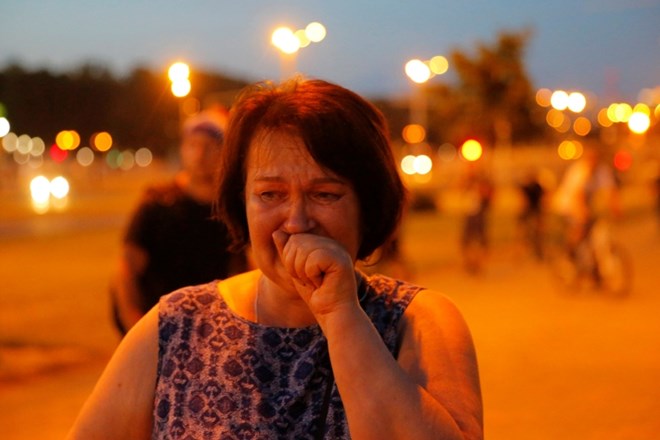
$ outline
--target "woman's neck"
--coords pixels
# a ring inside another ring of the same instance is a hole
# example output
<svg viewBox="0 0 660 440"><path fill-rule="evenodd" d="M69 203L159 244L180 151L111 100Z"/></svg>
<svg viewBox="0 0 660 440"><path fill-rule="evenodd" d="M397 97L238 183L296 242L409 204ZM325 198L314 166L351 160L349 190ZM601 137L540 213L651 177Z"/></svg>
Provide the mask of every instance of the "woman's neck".
<svg viewBox="0 0 660 440"><path fill-rule="evenodd" d="M269 326L294 328L311 326L317 323L315 318L304 301L297 293L286 291L271 281L262 274L259 279L256 285L256 291L254 297L254 319L257 323Z"/></svg>

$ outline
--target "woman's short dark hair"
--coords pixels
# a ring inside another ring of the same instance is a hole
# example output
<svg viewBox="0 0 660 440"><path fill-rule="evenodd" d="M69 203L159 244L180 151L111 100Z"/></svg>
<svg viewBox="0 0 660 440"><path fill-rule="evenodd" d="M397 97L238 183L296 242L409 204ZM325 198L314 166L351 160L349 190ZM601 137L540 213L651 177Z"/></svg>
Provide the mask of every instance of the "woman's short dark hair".
<svg viewBox="0 0 660 440"><path fill-rule="evenodd" d="M381 112L357 94L343 87L321 80L305 80L297 78L278 85L268 82L258 83L243 90L232 108L223 149L218 187L214 206L216 216L226 224L232 237L234 250L244 248L249 242L245 204L246 162L250 145L256 133L281 131L300 136L309 153L319 165L348 180L357 194L360 210L362 242L357 257L363 260L390 238L399 226L406 196L391 150L387 125Z"/></svg>

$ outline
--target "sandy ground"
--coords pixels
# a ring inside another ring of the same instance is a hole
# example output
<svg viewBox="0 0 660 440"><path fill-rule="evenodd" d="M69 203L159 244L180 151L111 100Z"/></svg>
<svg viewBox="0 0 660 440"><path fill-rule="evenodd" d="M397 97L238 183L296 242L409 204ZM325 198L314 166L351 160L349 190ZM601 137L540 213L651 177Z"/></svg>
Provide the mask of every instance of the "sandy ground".
<svg viewBox="0 0 660 440"><path fill-rule="evenodd" d="M534 261L524 249L514 243L511 227L500 230L484 272L477 276L466 275L458 261L456 243L457 225L440 214L415 214L408 217L404 230L403 251L414 282L446 292L459 306L473 332L479 358L485 410L486 437L493 440L538 439L655 439L660 431L660 321L657 317L660 306L660 234L649 212L618 224L616 235L630 251L635 265L635 288L630 298L612 299L592 290L571 296L554 289L547 265ZM103 199L115 197L112 192L87 198L86 203L96 204L90 213L0 218L0 396L0 437L5 440L62 439L118 341L109 319L107 285L117 253L120 228L136 194L121 194L121 209L105 211Z"/></svg>

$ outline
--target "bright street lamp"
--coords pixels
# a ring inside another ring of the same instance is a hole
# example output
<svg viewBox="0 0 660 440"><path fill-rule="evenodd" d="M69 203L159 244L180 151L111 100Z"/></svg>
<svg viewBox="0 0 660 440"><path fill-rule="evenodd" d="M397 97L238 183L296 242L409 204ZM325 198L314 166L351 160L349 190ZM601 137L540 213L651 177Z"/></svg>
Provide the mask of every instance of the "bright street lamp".
<svg viewBox="0 0 660 440"><path fill-rule="evenodd" d="M191 90L191 84L189 79L190 69L186 63L180 62L176 62L169 67L168 72L168 76L171 82L171 90L174 96L180 98L187 96Z"/></svg>
<svg viewBox="0 0 660 440"><path fill-rule="evenodd" d="M288 27L279 27L271 34L271 42L280 52L281 65L280 69L282 79L286 79L294 74L296 70L296 54L300 49L308 46L312 43L317 43L323 40L327 33L325 28L321 23L313 22L307 25L305 29L301 29L294 31Z"/></svg>
<svg viewBox="0 0 660 440"><path fill-rule="evenodd" d="M427 105L424 90L425 83L434 76L444 74L448 69L448 60L443 56L438 55L426 60L412 59L405 64L404 71L410 80L419 85L414 93L411 94L410 113L411 124L418 124L425 128L427 123L426 116Z"/></svg>

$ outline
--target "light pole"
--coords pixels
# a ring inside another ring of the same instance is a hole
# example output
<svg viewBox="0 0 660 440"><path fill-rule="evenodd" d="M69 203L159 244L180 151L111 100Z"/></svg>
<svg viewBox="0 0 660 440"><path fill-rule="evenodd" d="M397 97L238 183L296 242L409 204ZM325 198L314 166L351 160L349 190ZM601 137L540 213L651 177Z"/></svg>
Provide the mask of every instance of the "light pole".
<svg viewBox="0 0 660 440"><path fill-rule="evenodd" d="M296 55L300 48L306 47L312 43L316 43L321 41L325 38L327 31L321 23L315 22L307 24L306 28L294 31L288 27L279 27L272 33L271 42L278 50L280 54L280 75L282 80L293 76L296 72Z"/></svg>
<svg viewBox="0 0 660 440"><path fill-rule="evenodd" d="M181 62L175 62L168 68L168 76L171 82L171 91L174 96L179 99L178 105L179 121L179 128L181 128L185 119L183 98L185 98L191 92L190 71L188 64Z"/></svg>
<svg viewBox="0 0 660 440"><path fill-rule="evenodd" d="M409 79L418 85L411 95L410 108L410 120L411 124L418 124L424 129L426 129L427 121L427 105L425 89L425 85L429 79L436 75L440 75L444 73L448 70L448 63L445 57L439 55L427 60L412 59L405 64L405 72Z"/></svg>

